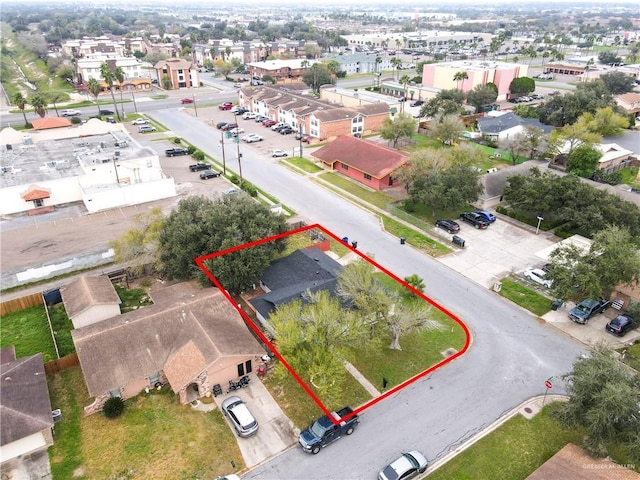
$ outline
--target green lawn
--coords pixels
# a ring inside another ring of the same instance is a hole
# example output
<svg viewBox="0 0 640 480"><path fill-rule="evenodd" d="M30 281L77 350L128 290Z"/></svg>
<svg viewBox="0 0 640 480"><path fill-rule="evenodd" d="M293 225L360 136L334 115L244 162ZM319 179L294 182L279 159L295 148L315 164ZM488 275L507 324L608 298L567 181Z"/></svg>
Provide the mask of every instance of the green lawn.
<svg viewBox="0 0 640 480"><path fill-rule="evenodd" d="M546 407L529 421L519 414L509 420L495 431L480 440L428 476L428 480L517 480L524 479L550 458L568 443L581 444L584 432L576 428L562 428L550 415L550 405Z"/></svg>
<svg viewBox="0 0 640 480"><path fill-rule="evenodd" d="M506 278L502 280L502 287L500 292L500 295L528 310L538 316L541 316L548 312L551 308L551 300L543 295L537 293L533 290L518 283L512 280Z"/></svg>
<svg viewBox="0 0 640 480"><path fill-rule="evenodd" d="M640 188L640 183L637 179L638 171L638 167L632 167L626 168L620 170L622 177L622 183L630 186L636 188Z"/></svg>
<svg viewBox="0 0 640 480"><path fill-rule="evenodd" d="M122 314L151 304L151 301L147 293L144 289L140 288L133 289L125 287L121 285L115 285L116 291L121 301L120 308Z"/></svg>
<svg viewBox="0 0 640 480"><path fill-rule="evenodd" d="M79 366L48 377L52 406L62 410L63 420L56 424L55 444L49 449L53 480L82 479L190 479L212 480L221 475L242 469L244 465L238 446L238 441L218 409L206 413L193 410L189 405L179 405L176 396L166 387L162 390L140 395L125 402L126 408L122 417L110 421L101 412L85 417L82 408L90 403ZM232 469L230 461L235 461L236 467Z"/></svg>
<svg viewBox="0 0 640 480"><path fill-rule="evenodd" d="M628 365L640 372L640 341L636 341L634 345L617 350L620 352L624 351L625 355L623 361Z"/></svg>
<svg viewBox="0 0 640 480"><path fill-rule="evenodd" d="M288 163L295 166L300 169L308 173L314 173L322 171L323 169L314 163L307 159L299 157L288 157L281 163Z"/></svg>
<svg viewBox="0 0 640 480"><path fill-rule="evenodd" d="M361 186L354 181L341 176L335 173L329 172L320 175L320 178L333 185L383 210L386 210L387 204L394 201L393 197L391 197L382 192Z"/></svg>
<svg viewBox="0 0 640 480"><path fill-rule="evenodd" d="M61 303L49 307L49 314L60 357L63 357L71 354L75 352L75 346L71 334L71 330L73 330L73 324L68 317L63 304Z"/></svg>
<svg viewBox="0 0 640 480"><path fill-rule="evenodd" d="M431 256L437 256L447 253L451 251L448 247L413 229L383 214L381 217L385 230L391 234L399 238L404 238L407 243L419 249L423 250Z"/></svg>
<svg viewBox="0 0 640 480"><path fill-rule="evenodd" d="M48 323L44 305L40 305L14 312L3 316L0 326L0 344L3 349L14 344L17 358L36 354L42 352L44 363L57 359L54 343Z"/></svg>

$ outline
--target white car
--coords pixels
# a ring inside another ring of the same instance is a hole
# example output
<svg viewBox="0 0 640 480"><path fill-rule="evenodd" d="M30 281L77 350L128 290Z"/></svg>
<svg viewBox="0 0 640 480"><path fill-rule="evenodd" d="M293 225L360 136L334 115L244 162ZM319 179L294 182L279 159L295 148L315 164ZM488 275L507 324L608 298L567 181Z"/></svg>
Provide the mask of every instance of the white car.
<svg viewBox="0 0 640 480"><path fill-rule="evenodd" d="M274 131L287 126L288 125L282 122L279 122L272 126L271 129Z"/></svg>
<svg viewBox="0 0 640 480"><path fill-rule="evenodd" d="M281 149L276 149L272 151L272 157L284 157L288 156L287 152Z"/></svg>
<svg viewBox="0 0 640 480"><path fill-rule="evenodd" d="M243 119L255 119L256 115L256 113L252 112L245 112L242 116Z"/></svg>
<svg viewBox="0 0 640 480"><path fill-rule="evenodd" d="M82 113L78 110L72 109L65 109L67 110L63 110L60 114L61 116L66 117L80 116L81 114Z"/></svg>
<svg viewBox="0 0 640 480"><path fill-rule="evenodd" d="M138 118L132 121L132 125L146 125L148 124L148 120L144 118Z"/></svg>
<svg viewBox="0 0 640 480"><path fill-rule="evenodd" d="M546 272L541 269L532 269L524 271L524 275L525 277L534 282L547 288L551 288L553 281L546 278Z"/></svg>
<svg viewBox="0 0 640 480"><path fill-rule="evenodd" d="M232 129L229 131L233 134L232 135L236 136L241 133L244 133L245 130L244 129L240 127L237 127Z"/></svg>
<svg viewBox="0 0 640 480"><path fill-rule="evenodd" d="M397 459L388 465L378 473L378 480L407 480L425 472L429 463L422 453L414 450L403 454Z"/></svg>
<svg viewBox="0 0 640 480"><path fill-rule="evenodd" d="M242 136L242 140L248 143L258 142L263 140L263 137L260 136L256 134L248 134L243 137Z"/></svg>

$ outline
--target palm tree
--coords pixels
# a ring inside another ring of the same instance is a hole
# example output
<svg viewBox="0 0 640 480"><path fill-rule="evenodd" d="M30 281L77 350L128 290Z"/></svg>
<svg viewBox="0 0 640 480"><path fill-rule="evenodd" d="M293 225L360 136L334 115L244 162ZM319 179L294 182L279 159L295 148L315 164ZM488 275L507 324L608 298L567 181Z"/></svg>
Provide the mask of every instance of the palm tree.
<svg viewBox="0 0 640 480"><path fill-rule="evenodd" d="M106 62L103 62L100 66L100 73L102 77L105 81L109 87L110 92L112 97L114 108L119 121L121 120L120 116L115 99L113 90L113 86L115 78L114 73Z"/></svg>
<svg viewBox="0 0 640 480"><path fill-rule="evenodd" d="M457 89L461 91L460 84L460 83L469 78L467 72L465 71L459 71L454 74L453 80L457 82Z"/></svg>
<svg viewBox="0 0 640 480"><path fill-rule="evenodd" d="M118 66L113 70L114 79L118 81L121 99L121 106L123 103L123 97L122 99L123 91L123 84L126 76L122 68ZM124 117L124 108L122 105L123 115Z"/></svg>
<svg viewBox="0 0 640 480"><path fill-rule="evenodd" d="M46 115L46 108L48 104L46 97L40 92L36 91L29 97L28 102L34 109L37 114L42 118Z"/></svg>
<svg viewBox="0 0 640 480"><path fill-rule="evenodd" d="M11 99L14 104L22 111L25 122L25 127L28 123L25 111L26 100L20 92L17 92Z"/></svg>
<svg viewBox="0 0 640 480"><path fill-rule="evenodd" d="M405 74L401 77L400 77L399 81L403 86L404 90L404 94L403 96L405 101L406 101L407 97L407 88L408 84L411 80L409 76ZM402 105L402 111L404 111L404 103L405 103L403 100Z"/></svg>
<svg viewBox="0 0 640 480"><path fill-rule="evenodd" d="M326 61L325 65L332 77L336 77L338 72L340 68L340 63L336 60L332 59L327 61Z"/></svg>
<svg viewBox="0 0 640 480"><path fill-rule="evenodd" d="M90 78L87 83L87 88L90 94L94 97L98 110L98 116L100 116L100 107L98 103L98 98L99 94L103 91L102 87L98 81L94 78Z"/></svg>
<svg viewBox="0 0 640 480"><path fill-rule="evenodd" d="M382 62L382 57L378 56L376 56L375 61L375 72L377 79L377 85L379 88L380 84L380 77L379 66Z"/></svg>
<svg viewBox="0 0 640 480"><path fill-rule="evenodd" d="M403 63L401 59L397 57L393 57L390 61L391 65L393 66L395 71L394 75L394 79L397 75L397 71L402 64Z"/></svg>

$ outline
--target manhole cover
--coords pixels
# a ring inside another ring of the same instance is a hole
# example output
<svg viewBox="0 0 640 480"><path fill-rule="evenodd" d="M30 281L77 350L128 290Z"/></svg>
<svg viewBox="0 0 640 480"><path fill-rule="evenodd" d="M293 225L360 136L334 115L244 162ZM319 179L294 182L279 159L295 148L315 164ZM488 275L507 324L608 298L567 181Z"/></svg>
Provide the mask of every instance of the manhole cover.
<svg viewBox="0 0 640 480"><path fill-rule="evenodd" d="M525 407L524 410L527 413L532 413L532 409L528 407Z"/></svg>
<svg viewBox="0 0 640 480"><path fill-rule="evenodd" d="M458 352L457 351L457 350L453 348L450 348L441 353L446 358L450 357Z"/></svg>

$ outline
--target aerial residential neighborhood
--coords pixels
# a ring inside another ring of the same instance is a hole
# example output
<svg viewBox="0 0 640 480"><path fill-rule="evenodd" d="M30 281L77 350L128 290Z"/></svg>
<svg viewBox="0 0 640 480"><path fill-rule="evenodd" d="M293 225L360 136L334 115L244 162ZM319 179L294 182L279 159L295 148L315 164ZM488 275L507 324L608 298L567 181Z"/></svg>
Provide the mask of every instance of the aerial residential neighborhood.
<svg viewBox="0 0 640 480"><path fill-rule="evenodd" d="M292 3L86 3L29 1L4 4L1 20L0 97L0 476L4 479L380 479L640 479L640 14L633 2L516 4Z"/></svg>

